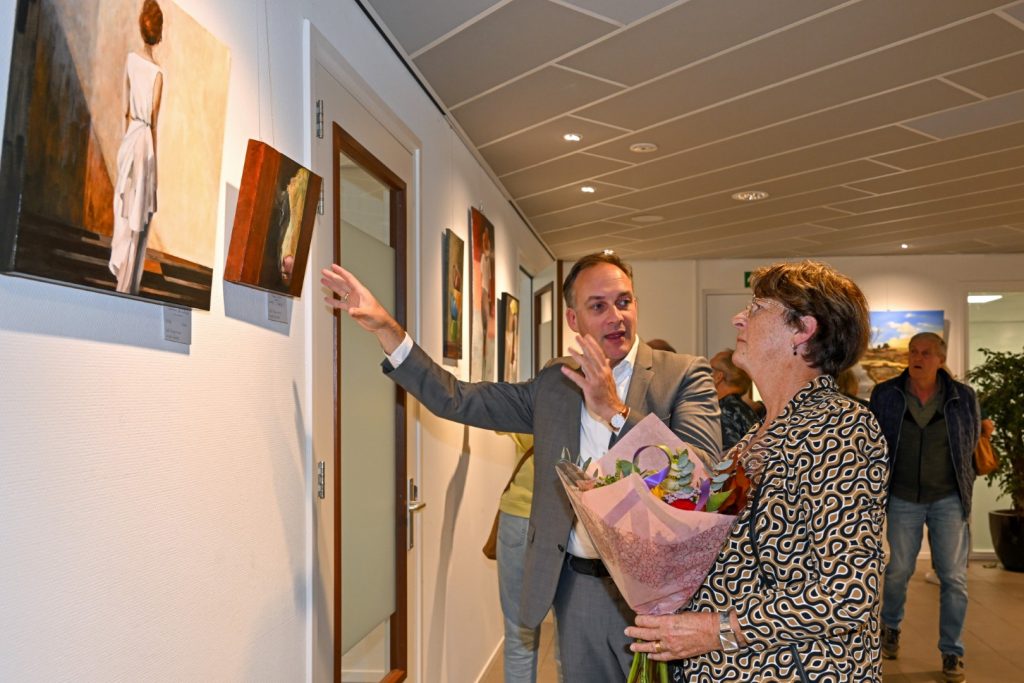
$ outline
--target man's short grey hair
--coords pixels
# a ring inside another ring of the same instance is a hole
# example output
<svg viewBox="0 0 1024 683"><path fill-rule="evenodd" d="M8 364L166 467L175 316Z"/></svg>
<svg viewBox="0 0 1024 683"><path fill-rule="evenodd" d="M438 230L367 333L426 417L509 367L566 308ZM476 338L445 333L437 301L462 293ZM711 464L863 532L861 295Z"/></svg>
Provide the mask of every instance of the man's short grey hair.
<svg viewBox="0 0 1024 683"><path fill-rule="evenodd" d="M942 357L944 361L947 356L947 345L944 339L938 334L931 332L921 332L914 335L910 340L908 347L918 341L931 341L935 345Z"/></svg>

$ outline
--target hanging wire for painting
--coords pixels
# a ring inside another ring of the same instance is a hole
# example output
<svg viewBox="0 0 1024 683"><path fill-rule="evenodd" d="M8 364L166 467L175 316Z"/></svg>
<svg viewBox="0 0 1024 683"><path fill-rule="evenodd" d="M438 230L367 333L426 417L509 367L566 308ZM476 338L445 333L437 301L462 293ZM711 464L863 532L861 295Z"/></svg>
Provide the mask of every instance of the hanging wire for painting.
<svg viewBox="0 0 1024 683"><path fill-rule="evenodd" d="M266 69L268 84L268 92L270 112L271 140L271 146L276 147L276 128L274 116L274 106L269 31L269 21L268 0L264 0L264 39L266 50ZM259 138L263 140L262 112L263 104L261 84L262 80L262 74L259 39L260 30L259 21L257 16L257 66L258 70L257 79L258 111Z"/></svg>

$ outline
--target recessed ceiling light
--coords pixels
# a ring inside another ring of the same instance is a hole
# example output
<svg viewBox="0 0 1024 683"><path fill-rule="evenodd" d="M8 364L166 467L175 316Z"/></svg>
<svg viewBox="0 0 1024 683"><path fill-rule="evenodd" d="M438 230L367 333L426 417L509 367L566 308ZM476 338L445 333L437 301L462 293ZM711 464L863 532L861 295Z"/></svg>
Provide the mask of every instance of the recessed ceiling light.
<svg viewBox="0 0 1024 683"><path fill-rule="evenodd" d="M664 219L664 217L660 215L652 215L641 215L632 217L631 220L638 223L652 223L660 221Z"/></svg>
<svg viewBox="0 0 1024 683"><path fill-rule="evenodd" d="M977 304L981 304L999 300L1003 298L1002 295L968 295L967 299L968 303Z"/></svg>
<svg viewBox="0 0 1024 683"><path fill-rule="evenodd" d="M568 133L563 136L563 140L571 142L578 142L582 139L581 135L574 133Z"/></svg>
<svg viewBox="0 0 1024 683"><path fill-rule="evenodd" d="M656 152L658 150L658 146L654 143L643 142L631 144L629 148L633 153L644 154Z"/></svg>
<svg viewBox="0 0 1024 683"><path fill-rule="evenodd" d="M739 201L756 201L765 199L769 197L768 192L753 190L743 191L737 192L731 195L732 198Z"/></svg>
<svg viewBox="0 0 1024 683"><path fill-rule="evenodd" d="M595 193L596 189L592 186L583 186L580 188L581 192L588 193Z"/></svg>
<svg viewBox="0 0 1024 683"><path fill-rule="evenodd" d="M908 249L909 249L909 244L905 243L901 243L900 248L905 250Z"/></svg>

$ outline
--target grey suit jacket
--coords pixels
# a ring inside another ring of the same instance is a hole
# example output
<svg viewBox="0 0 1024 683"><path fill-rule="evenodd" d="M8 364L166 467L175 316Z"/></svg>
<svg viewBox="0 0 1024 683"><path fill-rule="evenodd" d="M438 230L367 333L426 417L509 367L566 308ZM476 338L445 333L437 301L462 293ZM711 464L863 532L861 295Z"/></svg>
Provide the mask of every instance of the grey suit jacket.
<svg viewBox="0 0 1024 683"><path fill-rule="evenodd" d="M397 369L384 360L384 372L439 417L484 429L535 434L535 479L524 574L520 618L525 626L534 627L542 621L553 603L574 514L555 469L564 447L575 457L580 452L580 422L583 397L578 387L563 375L558 363L541 371L535 379L521 383L462 382L432 361L417 344L404 362ZM708 363L704 358L653 350L641 340L625 403L631 408L622 435L651 412L656 414L689 446L717 460L721 450L719 406Z"/></svg>

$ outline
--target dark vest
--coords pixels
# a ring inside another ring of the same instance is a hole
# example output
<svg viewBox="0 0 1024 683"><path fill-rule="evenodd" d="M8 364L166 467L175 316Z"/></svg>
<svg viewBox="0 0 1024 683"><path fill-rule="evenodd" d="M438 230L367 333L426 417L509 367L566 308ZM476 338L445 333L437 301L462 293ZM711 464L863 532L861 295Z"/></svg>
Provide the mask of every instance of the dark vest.
<svg viewBox="0 0 1024 683"><path fill-rule="evenodd" d="M931 503L958 491L957 479L950 451L946 421L940 408L925 427L919 427L908 409L904 414L897 453L893 463L891 494L906 501L918 503Z"/></svg>

